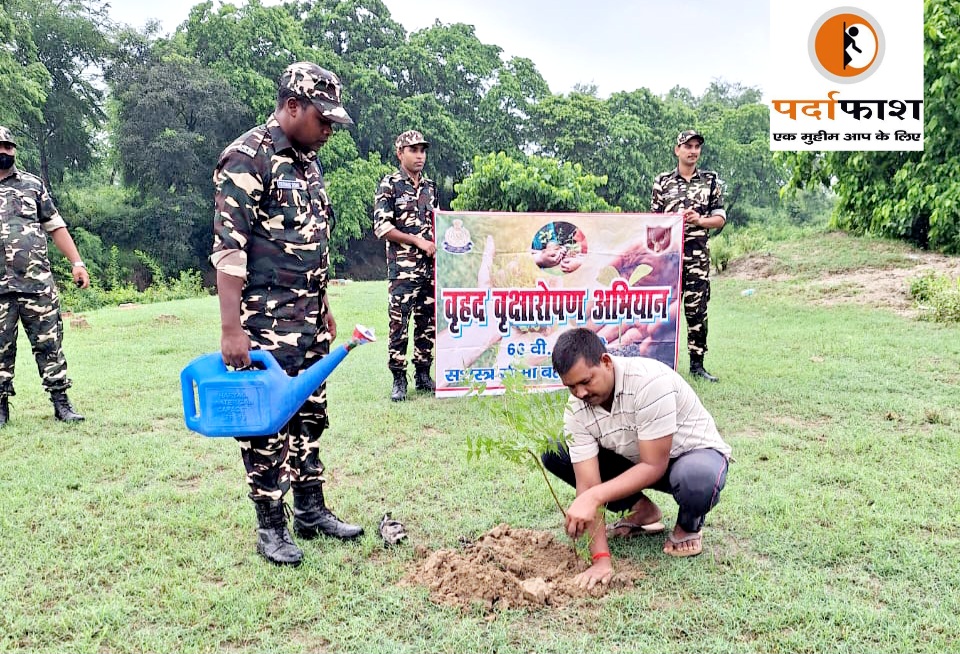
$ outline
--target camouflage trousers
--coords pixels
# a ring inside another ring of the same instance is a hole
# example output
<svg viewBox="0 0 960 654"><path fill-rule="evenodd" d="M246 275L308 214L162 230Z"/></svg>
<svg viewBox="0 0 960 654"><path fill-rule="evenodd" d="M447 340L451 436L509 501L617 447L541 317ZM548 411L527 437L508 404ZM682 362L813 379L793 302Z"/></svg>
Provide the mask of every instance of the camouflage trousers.
<svg viewBox="0 0 960 654"><path fill-rule="evenodd" d="M708 331L707 308L710 297L710 283L709 279L710 263L709 247L706 238L702 239L687 239L684 244L683 275L683 294L684 310L687 326L688 349L691 359L696 358L702 359L707 351L707 337Z"/></svg>
<svg viewBox="0 0 960 654"><path fill-rule="evenodd" d="M412 359L414 366L430 366L433 360L433 350L436 337L434 280L432 276L415 279L391 280L389 287L389 308L388 312L389 324L388 366L391 371L406 371L406 355L408 347L408 324L412 315L414 325L413 344L414 353Z"/></svg>
<svg viewBox="0 0 960 654"><path fill-rule="evenodd" d="M11 396L15 394L13 385L17 348L18 328L21 321L32 348L44 389L48 392L64 391L71 386L71 381L67 376L67 365L62 348L63 327L58 296L54 288L40 293L0 293L0 396Z"/></svg>
<svg viewBox="0 0 960 654"><path fill-rule="evenodd" d="M251 499L281 499L291 486L303 488L323 483L324 466L319 456L319 439L329 424L327 413L325 384L322 384L308 399L300 409L276 435L251 438L238 438ZM253 302L247 303L242 318L245 330L251 338L253 348L271 351L279 364L289 375L297 375L330 352L331 337L325 328L324 313L319 297L312 296L298 298L293 309L299 319L288 323L265 313L249 313L249 307ZM283 324L290 329L277 330L278 324ZM262 303L269 304L269 298L265 296ZM303 331L292 331L299 326Z"/></svg>

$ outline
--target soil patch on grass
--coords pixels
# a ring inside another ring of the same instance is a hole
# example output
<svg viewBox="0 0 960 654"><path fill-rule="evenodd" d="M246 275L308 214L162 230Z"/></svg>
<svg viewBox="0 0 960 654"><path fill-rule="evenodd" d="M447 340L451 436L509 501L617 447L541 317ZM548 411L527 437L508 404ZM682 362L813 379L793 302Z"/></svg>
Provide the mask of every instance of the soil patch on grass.
<svg viewBox="0 0 960 654"><path fill-rule="evenodd" d="M401 584L427 586L434 602L465 608L479 607L488 612L508 609L560 607L577 598L600 597L611 591L632 588L635 581L644 577L644 573L621 559L614 563L615 573L609 584L596 586L588 591L573 584L573 577L588 568L588 563L577 556L569 540L558 541L551 533L511 527L501 523L472 543L468 543L461 550L438 550L431 553L424 552L424 557L403 580Z"/></svg>
<svg viewBox="0 0 960 654"><path fill-rule="evenodd" d="M881 268L865 268L854 271L824 274L821 278L808 281L806 288L816 304L829 305L853 303L888 309L898 314L915 318L919 311L910 293L910 280L926 273L948 276L954 279L960 277L960 257L951 257L934 253L918 251L907 255L907 261L913 264L903 267ZM779 272L776 258L768 254L752 254L732 262L722 275L736 279L775 281L788 281L792 276Z"/></svg>

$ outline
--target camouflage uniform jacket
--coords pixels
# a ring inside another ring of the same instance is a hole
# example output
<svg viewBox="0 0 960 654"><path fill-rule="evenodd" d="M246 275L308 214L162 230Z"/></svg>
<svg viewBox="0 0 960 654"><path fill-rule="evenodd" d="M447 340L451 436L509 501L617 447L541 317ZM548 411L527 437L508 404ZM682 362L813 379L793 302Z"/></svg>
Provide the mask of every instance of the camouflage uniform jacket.
<svg viewBox="0 0 960 654"><path fill-rule="evenodd" d="M238 138L221 153L214 175L215 188L214 255L239 249L247 253L246 282L243 291L243 302L248 305L252 297L267 298L256 310L281 312L283 307L308 294L324 294L327 283L330 231L334 217L315 153L303 153L292 145L272 115L265 125L258 126ZM317 325L298 324L297 316L277 316L277 328L286 331L316 330Z"/></svg>
<svg viewBox="0 0 960 654"><path fill-rule="evenodd" d="M382 178L375 199L373 214L373 228L376 236L381 239L394 228L404 233L416 235L430 241L434 241L434 226L435 212L438 207L438 195L436 183L422 175L419 186L414 186L406 172L402 169ZM415 279L433 276L434 259L415 246L386 241L387 274L390 280Z"/></svg>
<svg viewBox="0 0 960 654"><path fill-rule="evenodd" d="M651 203L651 213L672 213L691 208L704 216L715 215L726 215L723 206L722 190L716 173L695 169L689 183L680 174L676 167L673 171L665 172L658 175L654 181ZM687 222L684 226L686 240L707 238L709 229Z"/></svg>
<svg viewBox="0 0 960 654"><path fill-rule="evenodd" d="M10 173L0 181L0 244L3 250L3 267L0 271L0 292L33 293L47 292L55 287L48 255L46 234L66 226L41 180L34 175L19 171L15 166Z"/></svg>

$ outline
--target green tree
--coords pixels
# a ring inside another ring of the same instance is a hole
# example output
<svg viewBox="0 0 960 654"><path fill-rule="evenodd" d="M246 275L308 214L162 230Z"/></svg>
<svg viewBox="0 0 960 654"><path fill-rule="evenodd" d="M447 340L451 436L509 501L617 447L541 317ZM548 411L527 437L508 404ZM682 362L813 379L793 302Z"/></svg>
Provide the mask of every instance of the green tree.
<svg viewBox="0 0 960 654"><path fill-rule="evenodd" d="M365 157L371 152L377 152L384 156L389 155L396 135L396 110L401 100L397 80L401 74L403 57L406 50L406 32L400 24L392 20L389 11L380 0L320 0L303 4L301 9L306 9L303 21L303 30L307 44L317 52L330 52L336 59L329 67L339 75L344 84L344 101L356 125L351 129L361 157Z"/></svg>
<svg viewBox="0 0 960 654"><path fill-rule="evenodd" d="M552 95L542 100L532 109L531 122L531 132L540 154L557 158L563 161L579 163L587 170L595 173L606 168L603 162L611 142L611 115L607 102L597 97L594 90L589 93L574 91L567 95Z"/></svg>
<svg viewBox="0 0 960 654"><path fill-rule="evenodd" d="M50 77L45 67L39 62L36 45L26 24L17 20L15 16L19 14L18 0L7 0L0 7L0 123L15 130L27 118L34 120L42 120L42 109L46 100L46 89L50 82Z"/></svg>
<svg viewBox="0 0 960 654"><path fill-rule="evenodd" d="M714 81L697 103L697 127L705 137L704 166L717 172L724 185L724 201L729 223L744 224L780 205L779 191L785 182L785 172L782 165L774 157L769 147L769 109L760 103L760 90L724 82Z"/></svg>
<svg viewBox="0 0 960 654"><path fill-rule="evenodd" d="M518 153L525 149L531 138L529 126L530 116L535 106L550 94L549 87L530 59L515 57L506 62L496 73L496 80L484 94L479 106L478 115L479 124L478 147L482 152L495 152L500 151Z"/></svg>
<svg viewBox="0 0 960 654"><path fill-rule="evenodd" d="M597 194L597 189L607 182L605 178L585 173L581 165L538 156L530 156L523 160L515 160L501 152L475 158L473 164L474 172L457 185L457 195L451 206L457 210L532 212L608 212L617 210Z"/></svg>
<svg viewBox="0 0 960 654"><path fill-rule="evenodd" d="M362 239L372 228L371 206L381 178L392 171L392 167L381 162L378 154L370 153L367 158L360 158L355 144L346 130L336 132L318 154L318 159L323 169L329 196L336 213L336 219L330 243L332 264L347 263L347 252L351 244Z"/></svg>
<svg viewBox="0 0 960 654"><path fill-rule="evenodd" d="M41 178L50 186L51 180L60 182L67 167L83 170L95 161L97 153L95 139L106 118L102 108L103 93L95 75L113 51L107 34L111 26L107 17L106 3L100 0L12 0L7 7L7 17L24 30L29 26L31 46L16 48L12 53L28 78L36 82L44 79L41 68L46 71L48 81L39 113L29 110L20 115L24 135L37 150ZM29 82L21 93L31 94Z"/></svg>
<svg viewBox="0 0 960 654"><path fill-rule="evenodd" d="M277 81L285 68L294 61L309 60L336 71L336 57L329 51L324 55L307 47L304 40L303 24L289 9L282 6L265 7L259 0L251 0L239 7L229 3L223 4L214 10L212 1L208 0L193 7L186 22L180 27L169 45L171 50L203 65L218 79L226 81L234 96L243 104L252 108L257 121L262 121L273 111L276 99Z"/></svg>
<svg viewBox="0 0 960 654"><path fill-rule="evenodd" d="M210 239L210 199L212 191L211 175L221 149L255 123L250 109L233 95L228 84L204 65L172 55L164 61L149 61L138 66L115 71L111 81L117 112L115 139L124 182L135 189L142 227L124 247L139 247L172 270L196 267L208 254Z"/></svg>
<svg viewBox="0 0 960 654"><path fill-rule="evenodd" d="M604 167L593 172L607 175L609 180L605 197L626 211L649 211L653 181L657 174L677 165L672 151L677 131L695 122L692 108L680 101L660 98L647 89L612 94L608 102L608 109L612 116L611 127L612 138L602 163Z"/></svg>

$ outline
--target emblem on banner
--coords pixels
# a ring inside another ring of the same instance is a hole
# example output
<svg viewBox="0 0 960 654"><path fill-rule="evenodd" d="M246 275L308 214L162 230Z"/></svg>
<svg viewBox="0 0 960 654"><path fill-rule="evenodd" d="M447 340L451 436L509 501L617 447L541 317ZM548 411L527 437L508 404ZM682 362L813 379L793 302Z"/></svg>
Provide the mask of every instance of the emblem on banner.
<svg viewBox="0 0 960 654"><path fill-rule="evenodd" d="M659 254L669 249L671 242L671 228L659 226L647 226L646 230L647 238L647 249L654 254Z"/></svg>
<svg viewBox="0 0 960 654"><path fill-rule="evenodd" d="M442 246L445 251L454 254L464 254L470 252L473 247L470 233L463 225L462 220L455 219L452 224L445 232Z"/></svg>

